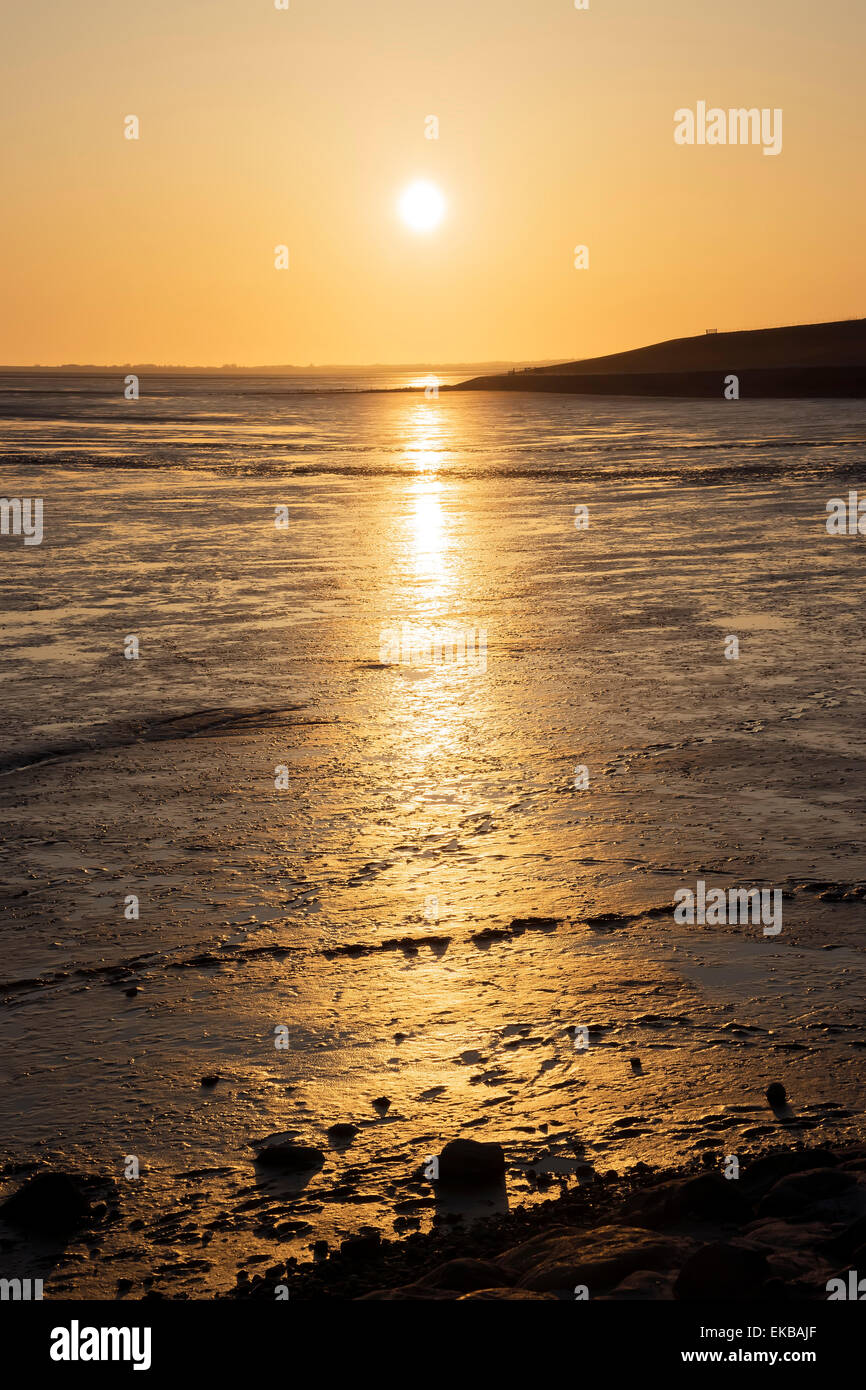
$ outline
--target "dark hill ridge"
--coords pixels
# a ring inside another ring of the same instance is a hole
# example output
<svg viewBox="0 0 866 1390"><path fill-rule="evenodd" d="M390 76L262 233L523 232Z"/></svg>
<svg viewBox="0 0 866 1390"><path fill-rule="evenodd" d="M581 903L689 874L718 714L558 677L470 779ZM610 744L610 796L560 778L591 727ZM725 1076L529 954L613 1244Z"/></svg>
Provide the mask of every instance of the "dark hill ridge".
<svg viewBox="0 0 866 1390"><path fill-rule="evenodd" d="M832 322L702 335L672 340L606 356L473 379L450 389L549 391L588 394L675 395L722 398L725 376L738 375L741 397L866 397L866 318Z"/></svg>

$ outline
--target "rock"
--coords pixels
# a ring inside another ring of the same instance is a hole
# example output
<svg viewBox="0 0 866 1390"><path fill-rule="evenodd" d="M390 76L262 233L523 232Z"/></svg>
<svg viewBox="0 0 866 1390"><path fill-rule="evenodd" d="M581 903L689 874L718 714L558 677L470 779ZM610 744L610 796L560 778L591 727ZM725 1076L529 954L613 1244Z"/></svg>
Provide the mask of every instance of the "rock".
<svg viewBox="0 0 866 1390"><path fill-rule="evenodd" d="M784 1105L787 1100L785 1088L781 1083L775 1082L769 1085L766 1092L766 1098L770 1106L775 1109Z"/></svg>
<svg viewBox="0 0 866 1390"><path fill-rule="evenodd" d="M579 1237L574 1227L554 1225L527 1241L513 1247L496 1257L495 1263L507 1272L515 1281L540 1263L547 1248L557 1241L575 1240Z"/></svg>
<svg viewBox="0 0 866 1390"><path fill-rule="evenodd" d="M515 1279L519 1287L538 1291L571 1290L578 1284L586 1284L592 1298L600 1291L611 1287L636 1270L666 1270L679 1266L695 1248L694 1242L686 1238L661 1236L649 1230L611 1225L588 1231L560 1228L506 1252L495 1261Z"/></svg>
<svg viewBox="0 0 866 1390"><path fill-rule="evenodd" d="M414 1284L391 1289L378 1290L361 1296L357 1301L386 1301L419 1300L429 1301L436 1300L455 1300L458 1296L454 1290L442 1290L429 1286Z"/></svg>
<svg viewBox="0 0 866 1390"><path fill-rule="evenodd" d="M642 1066L641 1059L637 1057L634 1057L630 1059L631 1070L636 1074L641 1074Z"/></svg>
<svg viewBox="0 0 866 1390"><path fill-rule="evenodd" d="M373 1100L372 1104L374 1108L383 1113L389 1109L392 1101L387 1097L380 1097Z"/></svg>
<svg viewBox="0 0 866 1390"><path fill-rule="evenodd" d="M359 1132L359 1127L351 1123L339 1122L330 1126L326 1132L328 1138L331 1142L342 1143L350 1142Z"/></svg>
<svg viewBox="0 0 866 1390"><path fill-rule="evenodd" d="M724 1179L716 1173L704 1173L692 1178L677 1180L638 1192L626 1202L624 1210L625 1215L651 1227L663 1227L691 1217L720 1221L745 1221L751 1214L751 1207L739 1190L737 1182Z"/></svg>
<svg viewBox="0 0 866 1390"><path fill-rule="evenodd" d="M675 1273L643 1270L638 1270L629 1275L623 1280L609 1293L600 1295L598 1301L670 1301L674 1298L673 1289L676 1277Z"/></svg>
<svg viewBox="0 0 866 1390"><path fill-rule="evenodd" d="M850 1223L826 1241L827 1251L842 1256L851 1256L857 1250L866 1243L866 1216L861 1216Z"/></svg>
<svg viewBox="0 0 866 1390"><path fill-rule="evenodd" d="M825 1223L817 1222L808 1224L787 1222L772 1218L758 1220L747 1227L742 1238L742 1243L765 1248L768 1253L791 1249L798 1250L811 1247L830 1246L830 1227Z"/></svg>
<svg viewBox="0 0 866 1390"><path fill-rule="evenodd" d="M491 1301L531 1300L558 1301L555 1294L510 1287L493 1287L464 1293L456 1301L478 1300Z"/></svg>
<svg viewBox="0 0 866 1390"><path fill-rule="evenodd" d="M767 1258L762 1252L738 1242L716 1242L702 1247L685 1261L674 1284L674 1297L681 1300L708 1298L713 1299L740 1299L757 1297L770 1274Z"/></svg>
<svg viewBox="0 0 866 1390"><path fill-rule="evenodd" d="M222 1079L216 1074L210 1074L201 1078L200 1084L202 1087L209 1088L213 1087Z"/></svg>
<svg viewBox="0 0 866 1390"><path fill-rule="evenodd" d="M504 1283L510 1283L500 1266L491 1261L468 1258L457 1258L435 1268L417 1281L421 1285L453 1290L463 1293L479 1290L489 1290Z"/></svg>
<svg viewBox="0 0 866 1390"><path fill-rule="evenodd" d="M381 1244L381 1233L377 1230L368 1230L342 1240L340 1247L340 1253L350 1259L367 1259L379 1252Z"/></svg>
<svg viewBox="0 0 866 1390"><path fill-rule="evenodd" d="M314 1147L296 1143L283 1133L278 1133L253 1142L257 1151L255 1161L258 1165L278 1168L288 1171L307 1171L321 1168L326 1158L322 1151Z"/></svg>
<svg viewBox="0 0 866 1390"><path fill-rule="evenodd" d="M836 1168L822 1167L790 1175L779 1180L762 1199L758 1208L758 1216L798 1217L810 1214L816 1203L839 1197L857 1186L856 1175Z"/></svg>
<svg viewBox="0 0 866 1390"><path fill-rule="evenodd" d="M753 1224L744 1233L741 1243L760 1250L766 1254L771 1274L786 1285L802 1281L814 1283L820 1280L822 1271L829 1272L831 1261L829 1247L830 1226L826 1222L790 1223L770 1218Z"/></svg>
<svg viewBox="0 0 866 1390"><path fill-rule="evenodd" d="M475 1186L494 1185L504 1180L505 1172L505 1163L503 1149L498 1143L459 1139L447 1144L439 1157L439 1182L447 1186Z"/></svg>
<svg viewBox="0 0 866 1390"><path fill-rule="evenodd" d="M74 1175L58 1171L37 1174L29 1179L0 1206L0 1218L8 1224L22 1230L49 1237L66 1237L76 1230L88 1225L93 1214L81 1180Z"/></svg>
<svg viewBox="0 0 866 1390"><path fill-rule="evenodd" d="M744 1170L739 1181L749 1195L766 1193L780 1179L791 1174L821 1167L834 1167L837 1163L836 1157L828 1150L815 1149L808 1151L791 1150L759 1159Z"/></svg>

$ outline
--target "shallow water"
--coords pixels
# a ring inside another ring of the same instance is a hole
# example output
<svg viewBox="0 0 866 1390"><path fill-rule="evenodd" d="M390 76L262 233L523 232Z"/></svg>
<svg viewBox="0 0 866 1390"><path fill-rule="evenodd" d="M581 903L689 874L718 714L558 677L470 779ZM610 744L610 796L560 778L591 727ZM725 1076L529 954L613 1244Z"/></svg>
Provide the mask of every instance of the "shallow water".
<svg viewBox="0 0 866 1390"><path fill-rule="evenodd" d="M44 498L44 543L0 537L3 576L0 816L4 841L2 1153L8 1162L52 1156L117 1178L128 1214L186 1203L202 1225L228 1208L233 1222L212 1228L206 1259L164 1268L157 1281L198 1292L225 1286L227 1269L269 1243L236 1208L261 1199L297 1222L296 1249L373 1224L429 1222L436 1201L412 1175L457 1135L502 1141L511 1159L507 1200L536 1200L529 1164L565 1175L714 1151L739 1153L796 1135L860 1133L863 1098L864 658L862 537L827 536L825 502L864 481L866 415L862 403L644 401L481 394L393 394L277 388L274 381L163 380L150 392L124 403L117 380L0 378L2 494ZM785 890L783 932L768 938L758 924L691 927L673 922L673 893L697 882ZM255 1176L249 1141L283 1129L328 1151L322 1171L293 1185ZM112 1262L69 1261L57 1287L94 1292L153 1265L151 1251L119 1242ZM449 636L472 642L464 660L435 661L423 646ZM784 1080L792 1108L776 1116L762 1096L769 1080ZM360 1131L347 1149L328 1144L327 1126L349 1119ZM148 1171L138 1183L122 1180L129 1153ZM410 664L384 664L401 632ZM574 1027L590 1028L590 1048L575 1051ZM724 658L729 635L740 637L739 660ZM123 916L127 895L139 897L138 920ZM127 636L139 638L139 659L123 658ZM589 507L589 527L575 528L575 507Z"/></svg>

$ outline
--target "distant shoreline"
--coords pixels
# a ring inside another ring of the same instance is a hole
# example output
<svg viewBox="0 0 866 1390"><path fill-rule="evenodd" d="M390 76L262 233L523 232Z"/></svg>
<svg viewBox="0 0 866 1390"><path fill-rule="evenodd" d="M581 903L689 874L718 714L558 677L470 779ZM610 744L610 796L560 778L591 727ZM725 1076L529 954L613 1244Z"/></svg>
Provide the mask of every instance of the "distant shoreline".
<svg viewBox="0 0 866 1390"><path fill-rule="evenodd" d="M184 367L149 364L34 366L0 366L0 375L39 379L48 389L53 380L108 378L132 372L150 380L226 381L242 393L249 385L271 382L264 394L340 394L423 393L428 396L455 391L488 391L629 397L721 400L758 399L866 399L866 318L731 332L707 330L704 334L660 342L635 349L569 362L544 361L530 365L509 362L343 366ZM382 375L415 376L412 382L382 384ZM473 370L481 374L454 380Z"/></svg>
<svg viewBox="0 0 866 1390"><path fill-rule="evenodd" d="M491 391L639 397L678 397L723 400L726 379L717 371L687 371L664 373L593 374L532 374L528 372L477 378L457 385L440 387L440 391ZM866 398L866 366L836 368L803 367L751 369L737 373L739 399Z"/></svg>
<svg viewBox="0 0 866 1390"><path fill-rule="evenodd" d="M568 393L574 394L687 397L717 399L758 398L866 398L866 319L850 319L833 322L724 333L709 330L703 335L672 340L624 352L574 362L485 375L446 389ZM736 380L735 394L730 394L732 380Z"/></svg>

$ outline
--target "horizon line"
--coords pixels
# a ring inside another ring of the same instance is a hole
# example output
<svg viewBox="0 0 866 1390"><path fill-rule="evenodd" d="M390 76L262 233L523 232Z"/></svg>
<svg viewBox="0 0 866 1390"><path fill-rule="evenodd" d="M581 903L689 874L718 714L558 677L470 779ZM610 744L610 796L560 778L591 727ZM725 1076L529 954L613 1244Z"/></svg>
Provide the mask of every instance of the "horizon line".
<svg viewBox="0 0 866 1390"><path fill-rule="evenodd" d="M48 371L79 370L113 371L136 368L161 371L212 372L315 372L340 370L365 371L373 370L412 371L453 368L539 366L594 360L601 357L612 357L650 347L702 337L709 333L720 336L732 334L769 332L787 328L803 328L864 321L865 315L853 314L843 318L825 319L767 324L757 328L711 329L641 344L637 349L623 349L581 358L565 358L561 355L539 359L502 359L496 358L469 360L456 359L434 362L309 363L305 366L294 363L272 364L190 364L139 362L111 363L65 362L61 363L1 363L0 371Z"/></svg>

